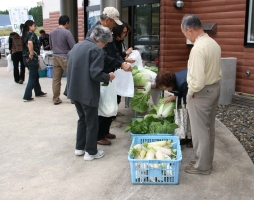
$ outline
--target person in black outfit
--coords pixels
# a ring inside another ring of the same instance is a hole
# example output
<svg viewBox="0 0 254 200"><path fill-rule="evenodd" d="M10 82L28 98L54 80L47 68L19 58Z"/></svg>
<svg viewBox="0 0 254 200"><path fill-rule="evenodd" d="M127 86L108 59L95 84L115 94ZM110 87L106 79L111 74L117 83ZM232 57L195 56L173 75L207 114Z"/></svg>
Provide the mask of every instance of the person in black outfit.
<svg viewBox="0 0 254 200"><path fill-rule="evenodd" d="M114 43L115 42L110 42L104 48L105 57L104 64L104 70L102 70L106 73L114 72L116 69L121 68L126 71L131 71L132 69L131 65L127 64L120 55ZM103 11L103 14L100 15L100 20L94 25L91 28L88 32L86 36L88 38L96 26L101 25L105 27L107 27L111 30L116 26L116 22L118 25L122 25L122 23L119 19L119 12L113 7L105 7ZM110 128L112 121L117 117L115 116L110 117L98 116L99 118L99 128L97 140L97 144L104 145L110 145L111 143L108 139L113 139L117 137L113 134L109 133Z"/></svg>
<svg viewBox="0 0 254 200"><path fill-rule="evenodd" d="M44 30L41 30L39 31L40 35L39 40L40 46L43 46L43 49L46 50L50 50L49 39L49 34L46 34Z"/></svg>
<svg viewBox="0 0 254 200"><path fill-rule="evenodd" d="M123 60L124 60L127 62L131 63L135 62L135 60L131 58L128 58L129 54L132 52L133 48L131 47L127 49L124 43L124 39L131 31L131 27L126 23L122 21L123 24L121 25L116 25L113 29L113 41L119 53ZM121 96L117 95L117 103L120 104L121 100ZM117 116L121 116L125 115L119 112L118 111Z"/></svg>
<svg viewBox="0 0 254 200"><path fill-rule="evenodd" d="M9 43L9 48L11 56L11 58L13 62L14 70L13 68L14 80L17 83L22 84L25 79L25 66L23 60L22 54L23 48L21 37L18 33L14 32L12 32L11 34L10 32ZM20 64L20 72L19 69L19 62Z"/></svg>
<svg viewBox="0 0 254 200"><path fill-rule="evenodd" d="M182 70L174 73L168 72L159 72L156 78L156 86L161 89L166 90L175 94L177 94L178 98L178 105L181 105L181 102L183 98L183 103L186 104L186 96L188 92L187 75L187 70ZM186 139L181 139L181 145L186 144L186 147L190 147L189 148L193 147L192 144L192 139L189 139L187 136ZM170 96L164 99L163 103L167 103L176 100L176 96L174 95L175 96Z"/></svg>

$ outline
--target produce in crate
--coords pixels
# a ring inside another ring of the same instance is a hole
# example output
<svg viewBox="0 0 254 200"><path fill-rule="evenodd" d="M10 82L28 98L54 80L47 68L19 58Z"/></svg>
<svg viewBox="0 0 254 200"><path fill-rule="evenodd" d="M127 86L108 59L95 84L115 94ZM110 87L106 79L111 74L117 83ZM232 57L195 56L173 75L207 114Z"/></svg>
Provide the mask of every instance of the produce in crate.
<svg viewBox="0 0 254 200"><path fill-rule="evenodd" d="M163 140L161 141L152 142L148 143L146 142L142 144L137 144L133 146L129 152L129 156L130 154L134 159L157 160L176 160L177 150L173 148L174 143L170 140ZM168 176L173 176L172 169L172 167L168 164L158 164L140 163L136 163L135 167L139 169L140 170L136 170L136 177L137 179L141 179L141 182L143 182L144 176L148 176L148 170L151 169L156 169L161 170L161 174ZM163 181L163 178L160 176L157 177L151 177L150 176L149 181L154 182Z"/></svg>
<svg viewBox="0 0 254 200"><path fill-rule="evenodd" d="M179 137L175 136L165 136L161 135L153 136L143 135L145 136L136 136L133 138L131 146L129 152L128 159L130 163L131 176L131 180L133 184L178 184L179 180L179 176L182 157L181 148L180 144ZM163 150L159 150L159 148L164 148L171 151L171 152ZM149 152L149 155L144 155L143 151L144 152ZM171 154L169 156L165 154ZM150 159L145 159L148 157ZM165 151L164 153L161 151Z"/></svg>
<svg viewBox="0 0 254 200"><path fill-rule="evenodd" d="M176 159L176 149L173 149L173 145L174 143L170 140L164 140L162 141L152 142L148 143L146 142L142 144L138 144L134 145L128 153L135 159L156 159L161 160L162 158L164 159L168 159L172 160Z"/></svg>

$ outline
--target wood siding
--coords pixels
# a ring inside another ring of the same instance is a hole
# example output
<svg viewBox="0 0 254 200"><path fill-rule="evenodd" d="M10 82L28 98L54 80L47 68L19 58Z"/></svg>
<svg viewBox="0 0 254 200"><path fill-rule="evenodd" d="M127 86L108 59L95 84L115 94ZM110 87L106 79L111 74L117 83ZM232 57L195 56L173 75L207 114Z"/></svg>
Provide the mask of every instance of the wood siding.
<svg viewBox="0 0 254 200"><path fill-rule="evenodd" d="M59 26L58 20L59 20L60 15L60 11L56 11L54 12L50 12L49 14L49 18L47 19L43 19L43 27L46 33L50 33L53 30Z"/></svg>
<svg viewBox="0 0 254 200"><path fill-rule="evenodd" d="M175 71L186 68L189 53L192 46L186 45L186 41L180 29L181 20L184 14L191 13L197 14L200 18L202 23L215 22L217 23L217 34L208 34L216 40L221 47L222 51L222 57L237 57L237 63L236 86L236 91L254 94L254 48L244 48L244 41L245 16L246 10L246 1L232 0L185 0L184 8L180 9L177 9L173 7L174 0L161 0L160 32L160 70ZM245 74L247 70L251 70L251 75L249 77Z"/></svg>
<svg viewBox="0 0 254 200"><path fill-rule="evenodd" d="M84 8L82 7L80 8L78 8L78 42L83 41L84 39Z"/></svg>

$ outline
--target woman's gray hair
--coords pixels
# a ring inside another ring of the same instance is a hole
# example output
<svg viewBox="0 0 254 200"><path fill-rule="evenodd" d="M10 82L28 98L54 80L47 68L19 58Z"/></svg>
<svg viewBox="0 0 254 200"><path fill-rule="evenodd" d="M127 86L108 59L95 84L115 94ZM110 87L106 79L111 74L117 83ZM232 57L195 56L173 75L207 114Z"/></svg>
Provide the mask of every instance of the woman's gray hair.
<svg viewBox="0 0 254 200"><path fill-rule="evenodd" d="M202 25L200 20L198 16L194 14L187 14L182 18L182 22L181 24L184 31L186 31L188 27L189 28L193 29L195 30L203 27L202 26Z"/></svg>
<svg viewBox="0 0 254 200"><path fill-rule="evenodd" d="M109 43L107 42L112 42L113 40L112 33L109 28L105 27L101 25L99 25L95 27L90 36L90 38L91 38L98 42L99 41L105 44Z"/></svg>

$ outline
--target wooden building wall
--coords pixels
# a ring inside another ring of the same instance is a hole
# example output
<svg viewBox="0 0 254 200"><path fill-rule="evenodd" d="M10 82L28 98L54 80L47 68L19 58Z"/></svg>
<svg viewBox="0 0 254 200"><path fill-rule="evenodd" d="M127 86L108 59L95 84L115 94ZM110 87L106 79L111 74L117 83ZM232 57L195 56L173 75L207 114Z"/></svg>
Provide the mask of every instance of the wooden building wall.
<svg viewBox="0 0 254 200"><path fill-rule="evenodd" d="M47 19L43 19L43 27L46 33L50 33L51 31L59 26L58 22L60 15L60 11L53 11L55 12L50 12L49 14L49 18Z"/></svg>
<svg viewBox="0 0 254 200"><path fill-rule="evenodd" d="M191 13L197 14L203 23L208 22L217 22L217 34L208 34L216 40L221 47L222 51L222 57L237 57L236 91L254 94L254 48L244 48L244 41L245 16L246 10L246 1L232 0L184 0L185 5L183 9L176 9L173 5L174 0L161 0L160 33L161 38L160 41L160 64L161 70L175 71L186 68L189 53L191 46L186 45L186 41L180 29L181 20L184 14ZM251 70L252 75L248 77L245 73L247 70Z"/></svg>
<svg viewBox="0 0 254 200"><path fill-rule="evenodd" d="M79 42L84 40L84 7L80 7L79 9L78 7L78 40Z"/></svg>
<svg viewBox="0 0 254 200"><path fill-rule="evenodd" d="M53 30L59 26L58 22L60 15L60 11L56 11L54 12L50 12L49 14L49 18L45 19L43 19L43 27L46 33L50 33ZM83 41L84 39L84 9L85 8L81 7L79 8L78 9L78 42Z"/></svg>

